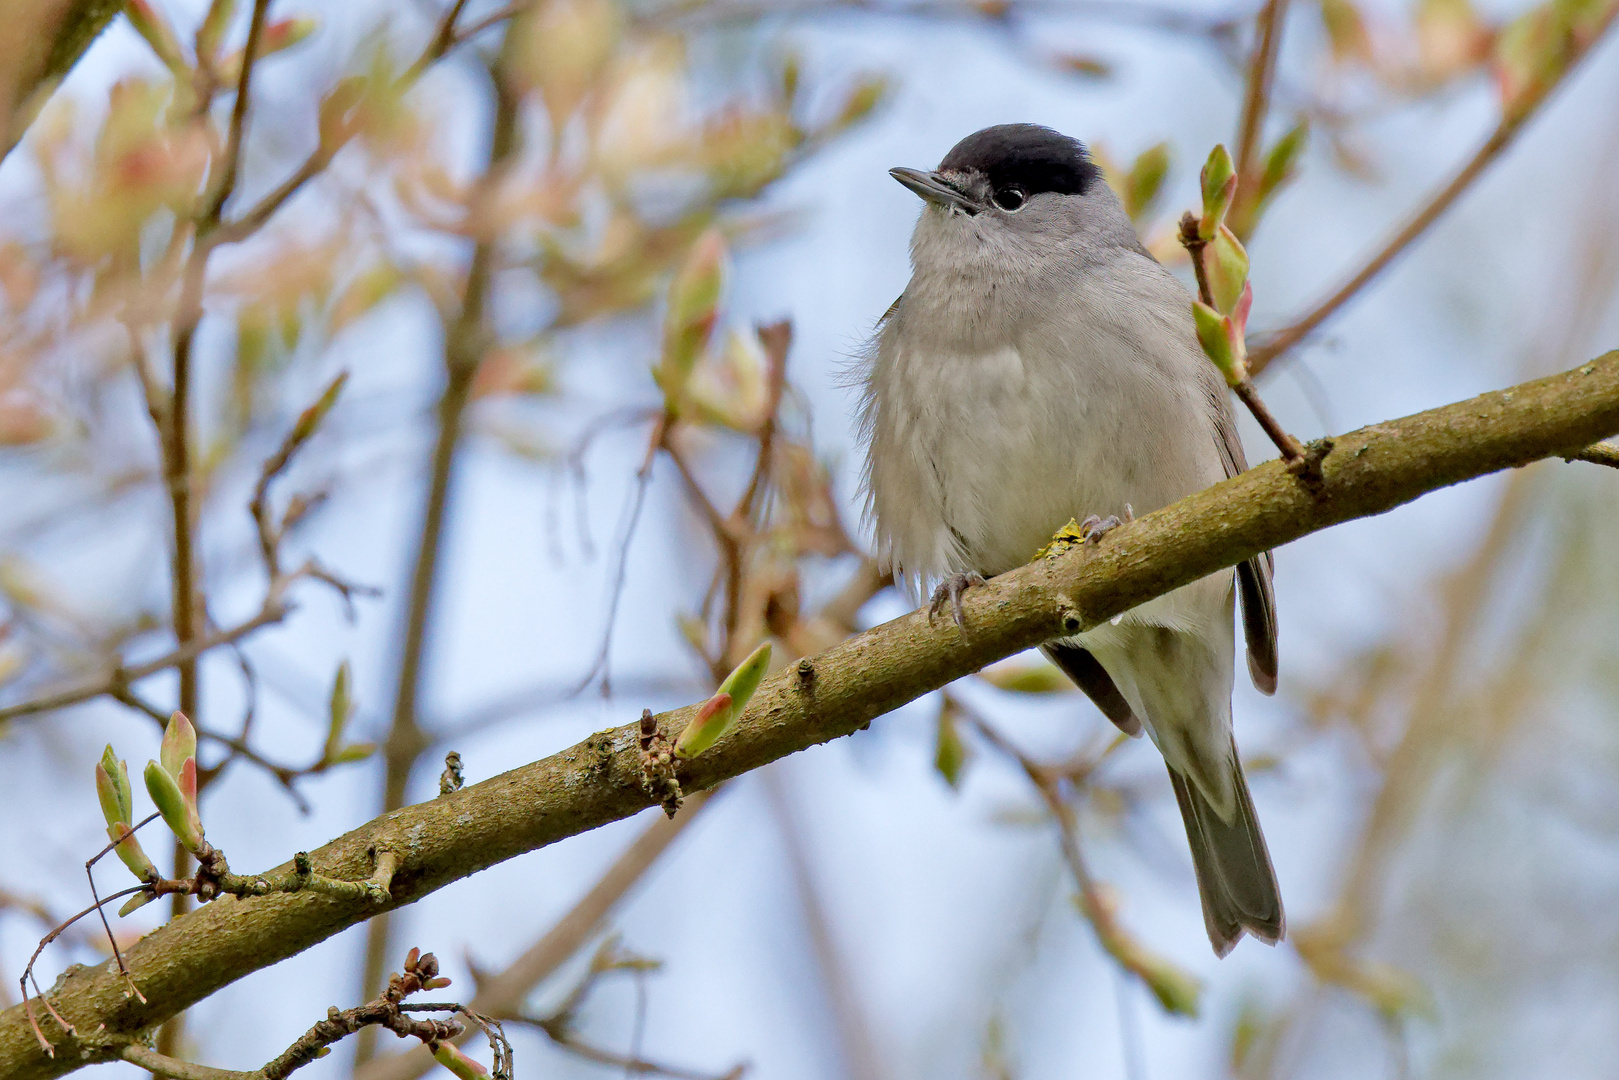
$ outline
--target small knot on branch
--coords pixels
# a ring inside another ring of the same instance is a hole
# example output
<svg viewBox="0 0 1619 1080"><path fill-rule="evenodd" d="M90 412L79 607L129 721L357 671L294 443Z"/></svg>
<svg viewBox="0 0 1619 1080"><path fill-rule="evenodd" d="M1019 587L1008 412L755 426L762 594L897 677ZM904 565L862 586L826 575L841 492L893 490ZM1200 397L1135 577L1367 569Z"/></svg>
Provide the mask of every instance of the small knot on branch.
<svg viewBox="0 0 1619 1080"><path fill-rule="evenodd" d="M659 802L668 817L672 818L679 809L683 798L683 792L675 775L673 748L660 731L651 709L644 709L640 721L640 757L642 786L648 795Z"/></svg>

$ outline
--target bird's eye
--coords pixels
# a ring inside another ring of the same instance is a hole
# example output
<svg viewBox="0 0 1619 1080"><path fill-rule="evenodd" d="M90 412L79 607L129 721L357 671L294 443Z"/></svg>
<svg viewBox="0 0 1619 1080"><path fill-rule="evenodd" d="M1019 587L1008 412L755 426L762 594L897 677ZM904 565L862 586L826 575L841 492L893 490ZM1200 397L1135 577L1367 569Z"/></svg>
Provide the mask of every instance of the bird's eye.
<svg viewBox="0 0 1619 1080"><path fill-rule="evenodd" d="M1015 212L1023 207L1027 201L1027 197L1023 190L1017 187L1007 187L995 191L993 197L994 201L998 207L1007 212Z"/></svg>

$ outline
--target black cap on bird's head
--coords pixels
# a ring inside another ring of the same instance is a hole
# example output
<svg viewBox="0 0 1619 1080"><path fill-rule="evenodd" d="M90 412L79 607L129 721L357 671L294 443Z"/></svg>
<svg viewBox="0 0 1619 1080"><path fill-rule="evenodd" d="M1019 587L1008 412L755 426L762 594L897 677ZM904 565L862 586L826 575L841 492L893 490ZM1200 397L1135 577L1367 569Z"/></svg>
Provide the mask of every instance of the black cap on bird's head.
<svg viewBox="0 0 1619 1080"><path fill-rule="evenodd" d="M892 176L927 201L972 215L989 209L991 204L1004 212L1016 212L1035 196L1046 192L1062 195L1084 195L1100 177L1100 171L1081 142L1049 128L1031 124L1007 124L983 129L961 140L946 156L937 170L930 172L907 168L890 169Z"/></svg>

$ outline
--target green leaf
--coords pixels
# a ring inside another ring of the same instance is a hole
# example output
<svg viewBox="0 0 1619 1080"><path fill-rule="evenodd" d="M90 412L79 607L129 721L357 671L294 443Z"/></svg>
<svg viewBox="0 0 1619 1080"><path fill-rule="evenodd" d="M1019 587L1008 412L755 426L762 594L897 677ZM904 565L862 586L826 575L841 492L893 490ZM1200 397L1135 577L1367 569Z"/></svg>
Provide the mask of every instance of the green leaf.
<svg viewBox="0 0 1619 1080"><path fill-rule="evenodd" d="M846 128L866 118L878 107L889 92L890 85L888 80L880 76L870 76L861 80L850 92L832 125L835 131Z"/></svg>
<svg viewBox="0 0 1619 1080"><path fill-rule="evenodd" d="M971 755L968 747L960 735L958 722L959 716L959 707L951 697L945 696L942 700L937 722L934 767L953 790L959 788L964 769Z"/></svg>
<svg viewBox="0 0 1619 1080"><path fill-rule="evenodd" d="M295 422L291 438L300 443L311 437L334 406L346 383L349 373L345 370L340 372L328 385L317 400L303 411Z"/></svg>
<svg viewBox="0 0 1619 1080"><path fill-rule="evenodd" d="M983 680L1003 691L1028 694L1043 694L1068 692L1075 689L1074 684L1054 665L1045 661L1027 662L1008 660L987 667L978 673Z"/></svg>
<svg viewBox="0 0 1619 1080"><path fill-rule="evenodd" d="M686 384L712 332L723 287L726 244L718 229L710 228L697 239L671 284L665 320L662 354L654 377L673 407L684 395Z"/></svg>
<svg viewBox="0 0 1619 1080"><path fill-rule="evenodd" d="M118 909L119 918L126 916L135 910L155 900L156 896L143 891L132 896Z"/></svg>
<svg viewBox="0 0 1619 1080"><path fill-rule="evenodd" d="M1246 369L1232 344L1230 319L1200 301L1193 301L1194 321L1199 342L1208 357L1222 373L1229 385L1238 385L1246 375Z"/></svg>
<svg viewBox="0 0 1619 1080"><path fill-rule="evenodd" d="M1133 220L1139 220L1148 214L1160 193L1171 162L1169 142L1160 142L1144 151L1136 158L1125 180L1123 198L1127 212Z"/></svg>
<svg viewBox="0 0 1619 1080"><path fill-rule="evenodd" d="M1262 204L1296 173L1298 160L1308 142L1309 123L1307 118L1302 120L1279 139L1267 153L1263 166L1259 183L1258 198Z"/></svg>
<svg viewBox="0 0 1619 1080"><path fill-rule="evenodd" d="M677 740L674 750L676 756L688 759L696 757L714 744L743 712L768 669L772 650L768 640L754 650L722 683L717 691L702 707Z"/></svg>
<svg viewBox="0 0 1619 1080"><path fill-rule="evenodd" d="M376 751L377 747L375 743L366 742L351 744L343 747L325 759L334 765L347 764L364 760L369 757Z"/></svg>
<svg viewBox="0 0 1619 1080"><path fill-rule="evenodd" d="M199 27L195 39L196 50L199 56L214 56L224 35L229 28L236 10L236 0L212 0L207 13Z"/></svg>
<svg viewBox="0 0 1619 1080"><path fill-rule="evenodd" d="M324 760L333 761L339 752L345 727L352 715L354 708L350 693L351 675L350 663L346 658L337 668L329 696L329 727L323 755Z"/></svg>
<svg viewBox="0 0 1619 1080"><path fill-rule="evenodd" d="M147 43L159 60L177 74L187 73L189 69L174 31L165 18L151 6L148 0L124 0L125 12L131 25Z"/></svg>

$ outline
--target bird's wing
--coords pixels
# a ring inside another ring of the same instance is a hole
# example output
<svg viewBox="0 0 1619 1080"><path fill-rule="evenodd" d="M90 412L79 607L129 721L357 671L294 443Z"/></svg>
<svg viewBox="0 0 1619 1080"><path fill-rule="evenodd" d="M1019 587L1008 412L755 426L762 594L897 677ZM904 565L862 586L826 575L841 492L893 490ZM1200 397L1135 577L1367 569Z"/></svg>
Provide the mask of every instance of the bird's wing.
<svg viewBox="0 0 1619 1080"><path fill-rule="evenodd" d="M1273 583L1274 562L1271 552L1267 551L1241 564L1237 569L1249 668L1253 683L1264 694L1273 694L1277 686L1278 667L1277 624ZM1226 475L1229 479L1247 470L1247 464L1227 389L1211 382L1216 428Z"/></svg>

